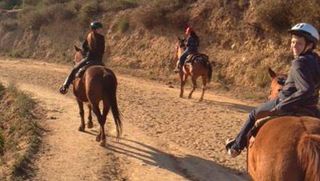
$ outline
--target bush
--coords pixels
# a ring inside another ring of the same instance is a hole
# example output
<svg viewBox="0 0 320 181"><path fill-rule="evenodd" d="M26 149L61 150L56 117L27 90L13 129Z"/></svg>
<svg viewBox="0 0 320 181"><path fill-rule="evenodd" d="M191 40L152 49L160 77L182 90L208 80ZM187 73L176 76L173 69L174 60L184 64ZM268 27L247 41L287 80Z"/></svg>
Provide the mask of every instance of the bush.
<svg viewBox="0 0 320 181"><path fill-rule="evenodd" d="M152 7L152 8L141 12L137 14L137 19L148 29L152 29L157 26L162 25L163 25L167 24L167 20L166 16L167 12L166 10L162 8Z"/></svg>
<svg viewBox="0 0 320 181"><path fill-rule="evenodd" d="M262 1L262 3L257 7L256 12L257 17L259 21L266 24L272 28L272 29L277 31L281 31L290 27L290 21L289 16L290 18L290 7L286 1L278 0L271 0L269 1Z"/></svg>
<svg viewBox="0 0 320 181"><path fill-rule="evenodd" d="M23 10L19 15L19 21L21 25L27 28L30 28L36 30L40 29L41 26L48 23L48 17L46 17L44 16L42 11L36 9L36 8L29 7L24 9Z"/></svg>
<svg viewBox="0 0 320 181"><path fill-rule="evenodd" d="M319 12L320 6L320 2L316 0L305 0L307 1L294 0L290 3L286 1L278 0L270 0L268 1L262 1L257 5L256 10L256 15L258 19L262 24L266 24L268 26L273 30L279 32L288 29L293 25L300 22L307 22L311 23L316 26L319 26L320 10Z"/></svg>
<svg viewBox="0 0 320 181"><path fill-rule="evenodd" d="M126 32L129 28L130 27L128 18L124 17L126 18L121 18L117 24L117 28L119 32L120 31L122 33Z"/></svg>
<svg viewBox="0 0 320 181"><path fill-rule="evenodd" d="M87 26L90 21L92 21L92 20L95 16L99 14L100 10L98 1L92 1L88 3L83 5L80 10L80 13L78 17L80 22L83 26Z"/></svg>
<svg viewBox="0 0 320 181"><path fill-rule="evenodd" d="M13 9L15 7L20 5L21 4L21 0L5 0L7 1L0 2L0 8L5 9Z"/></svg>

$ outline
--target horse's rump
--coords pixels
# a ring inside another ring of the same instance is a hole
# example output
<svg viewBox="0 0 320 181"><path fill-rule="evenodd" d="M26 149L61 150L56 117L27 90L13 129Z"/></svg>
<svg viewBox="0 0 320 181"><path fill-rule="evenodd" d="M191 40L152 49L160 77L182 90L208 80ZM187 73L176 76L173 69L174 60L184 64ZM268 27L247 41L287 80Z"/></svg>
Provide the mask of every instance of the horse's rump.
<svg viewBox="0 0 320 181"><path fill-rule="evenodd" d="M285 116L276 118L268 122L261 128L256 137L255 142L248 147L248 170L253 179L261 181L268 180L289 180L293 181L308 180L315 180L319 181L320 156L319 158L320 150L320 119L305 116L301 117Z"/></svg>
<svg viewBox="0 0 320 181"><path fill-rule="evenodd" d="M197 53L194 53L190 54L187 58L186 63L190 63L192 64L196 63L200 63L204 66L207 67L208 64L210 64L208 56L205 54Z"/></svg>

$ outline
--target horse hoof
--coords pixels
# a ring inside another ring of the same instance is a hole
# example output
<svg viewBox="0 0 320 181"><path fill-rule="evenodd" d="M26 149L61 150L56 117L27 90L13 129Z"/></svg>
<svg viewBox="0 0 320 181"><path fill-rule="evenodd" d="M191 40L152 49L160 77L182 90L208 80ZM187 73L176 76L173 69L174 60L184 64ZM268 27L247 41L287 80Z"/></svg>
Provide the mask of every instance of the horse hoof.
<svg viewBox="0 0 320 181"><path fill-rule="evenodd" d="M102 140L102 143L101 141L100 146L105 147L106 145L106 140Z"/></svg>
<svg viewBox="0 0 320 181"><path fill-rule="evenodd" d="M93 123L89 121L87 124L88 129L89 128L93 128Z"/></svg>
<svg viewBox="0 0 320 181"><path fill-rule="evenodd" d="M84 126L80 126L78 130L82 132L86 131L85 130L85 127Z"/></svg>
<svg viewBox="0 0 320 181"><path fill-rule="evenodd" d="M99 134L96 138L96 141L99 142L100 142L101 139Z"/></svg>

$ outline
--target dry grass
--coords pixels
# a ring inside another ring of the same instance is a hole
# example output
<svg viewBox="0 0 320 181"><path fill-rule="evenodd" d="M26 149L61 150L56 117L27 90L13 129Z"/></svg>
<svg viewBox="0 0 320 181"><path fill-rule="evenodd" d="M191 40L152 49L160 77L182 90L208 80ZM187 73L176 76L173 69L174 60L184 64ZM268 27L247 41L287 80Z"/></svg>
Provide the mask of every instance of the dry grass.
<svg viewBox="0 0 320 181"><path fill-rule="evenodd" d="M262 1L256 4L256 15L261 24L265 23L268 26L274 31L280 32L289 28L290 26L299 22L313 22L311 23L319 27L320 23L319 19L320 17L320 12L319 10L320 6L320 2L316 0L305 0L307 1L292 0L291 2L279 0L270 0L266 1Z"/></svg>
<svg viewBox="0 0 320 181"><path fill-rule="evenodd" d="M36 107L36 102L26 94L18 90L14 84L10 84L6 89L1 84L0 88L3 95L0 101L0 118L1 116L0 125L0 154L1 152L0 158L1 162L0 167L0 171L5 174L0 176L0 179L9 180L23 180L32 176L31 165L34 153L37 152L40 141L40 129L37 122L36 114L34 111Z"/></svg>

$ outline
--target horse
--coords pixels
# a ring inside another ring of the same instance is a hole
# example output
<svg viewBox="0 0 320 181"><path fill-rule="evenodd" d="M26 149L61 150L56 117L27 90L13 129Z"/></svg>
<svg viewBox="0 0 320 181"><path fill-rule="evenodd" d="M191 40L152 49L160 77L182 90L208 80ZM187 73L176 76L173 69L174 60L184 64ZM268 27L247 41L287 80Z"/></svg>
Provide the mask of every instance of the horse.
<svg viewBox="0 0 320 181"><path fill-rule="evenodd" d="M264 124L260 129L255 137L254 141L251 140L247 148L247 166L248 172L252 179L258 181L288 181L320 181L320 120L317 118L306 116L283 116L281 117L273 118ZM284 78L283 73L282 75L270 72L272 79L271 89L275 92L279 92L278 89L282 87L280 79ZM278 96L275 93L274 96Z"/></svg>
<svg viewBox="0 0 320 181"><path fill-rule="evenodd" d="M270 100L275 99L277 98L279 93L284 85L287 78L287 75L282 73L275 73L269 66L268 71L268 72L271 78L270 92L268 98Z"/></svg>
<svg viewBox="0 0 320 181"><path fill-rule="evenodd" d="M86 103L89 109L89 115L88 128L92 128L92 122L91 109L96 116L100 126L100 131L96 138L97 143L101 141L100 145L104 147L106 143L106 139L104 127L109 110L111 109L116 127L117 133L117 138L119 139L122 132L122 125L120 112L118 108L116 93L117 87L117 79L115 75L112 70L106 68L102 65L93 65L88 67L85 71L82 76L74 78L73 84L73 93L76 98L79 108L79 112L81 119L81 123L78 131L85 131L84 112L83 104ZM82 60L84 56L83 50L74 45L75 50L74 61L75 65ZM102 114L99 105L99 104L102 100L103 105Z"/></svg>
<svg viewBox="0 0 320 181"><path fill-rule="evenodd" d="M196 53L193 53L187 57L186 62L183 66L179 71L179 75L181 83L180 88L180 96L182 99L184 92L184 86L189 75L191 78L193 87L191 91L188 96L189 100L191 98L193 93L197 87L197 81L196 83L197 78L201 76L202 78L202 93L200 99L198 100L202 102L206 88L207 82L209 83L211 81L212 73L212 66L208 59L208 56L204 54L200 54L195 52ZM176 51L177 64L179 63L179 59L183 52L185 51L186 47L184 39L180 39L178 36L178 41L176 45Z"/></svg>

